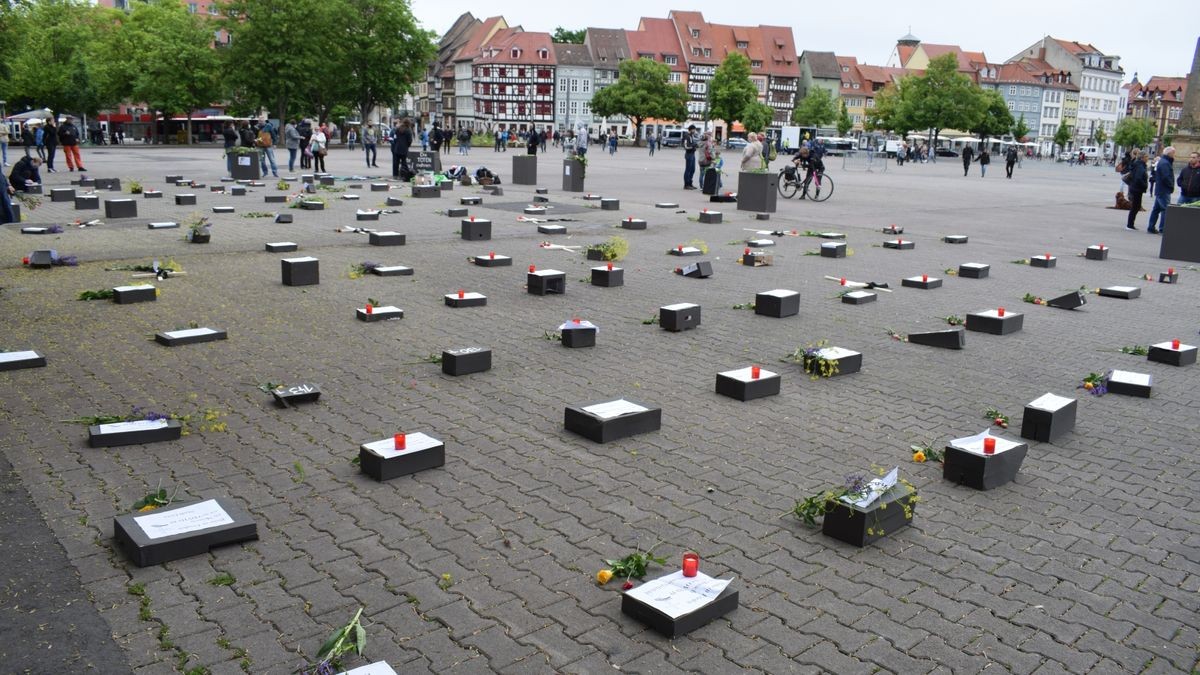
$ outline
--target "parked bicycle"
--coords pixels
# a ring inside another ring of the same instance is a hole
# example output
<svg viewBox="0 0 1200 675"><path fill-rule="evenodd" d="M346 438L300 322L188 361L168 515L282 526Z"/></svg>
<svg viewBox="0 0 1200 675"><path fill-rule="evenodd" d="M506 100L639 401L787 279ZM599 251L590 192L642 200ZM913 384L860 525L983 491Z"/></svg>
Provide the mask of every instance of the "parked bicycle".
<svg viewBox="0 0 1200 675"><path fill-rule="evenodd" d="M800 172L795 165L787 165L780 171L777 184L779 193L785 198L792 198L800 191L802 199L809 199L816 202L827 201L834 191L834 183L830 177L822 171L814 173L806 177L802 177Z"/></svg>

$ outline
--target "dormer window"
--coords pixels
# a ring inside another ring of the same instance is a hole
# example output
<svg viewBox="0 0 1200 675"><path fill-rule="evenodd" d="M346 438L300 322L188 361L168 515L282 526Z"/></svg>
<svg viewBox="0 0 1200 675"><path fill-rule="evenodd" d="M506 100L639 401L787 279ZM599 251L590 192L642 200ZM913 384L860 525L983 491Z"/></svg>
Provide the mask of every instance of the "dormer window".
<svg viewBox="0 0 1200 675"><path fill-rule="evenodd" d="M847 66L841 66L842 72L849 72L849 67Z"/></svg>
<svg viewBox="0 0 1200 675"><path fill-rule="evenodd" d="M538 51L539 58L543 59L543 60L548 58L549 53L547 49L541 47Z"/></svg>
<svg viewBox="0 0 1200 675"><path fill-rule="evenodd" d="M761 69L763 65L763 62L759 60L752 60L751 63L751 67L755 69Z"/></svg>
<svg viewBox="0 0 1200 675"><path fill-rule="evenodd" d="M704 51L704 56L707 57L711 57L711 49L709 48L705 48Z"/></svg>
<svg viewBox="0 0 1200 675"><path fill-rule="evenodd" d="M520 49L515 47L511 49L511 58L516 59L520 58Z"/></svg>
<svg viewBox="0 0 1200 675"><path fill-rule="evenodd" d="M697 39L700 37L700 33L699 29L692 29L691 31L691 35L693 39Z"/></svg>
<svg viewBox="0 0 1200 675"><path fill-rule="evenodd" d="M748 47L748 42L742 41L738 41L735 46L739 49L747 49Z"/></svg>

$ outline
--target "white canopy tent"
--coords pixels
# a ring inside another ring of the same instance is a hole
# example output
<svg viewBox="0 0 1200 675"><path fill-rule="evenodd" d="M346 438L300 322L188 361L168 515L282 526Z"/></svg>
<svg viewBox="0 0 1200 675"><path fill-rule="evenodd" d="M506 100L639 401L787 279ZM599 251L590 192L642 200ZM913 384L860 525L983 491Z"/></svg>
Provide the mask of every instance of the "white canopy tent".
<svg viewBox="0 0 1200 675"><path fill-rule="evenodd" d="M54 117L53 111L44 108L39 110L32 110L7 117L6 119L14 121L41 120L50 119Z"/></svg>

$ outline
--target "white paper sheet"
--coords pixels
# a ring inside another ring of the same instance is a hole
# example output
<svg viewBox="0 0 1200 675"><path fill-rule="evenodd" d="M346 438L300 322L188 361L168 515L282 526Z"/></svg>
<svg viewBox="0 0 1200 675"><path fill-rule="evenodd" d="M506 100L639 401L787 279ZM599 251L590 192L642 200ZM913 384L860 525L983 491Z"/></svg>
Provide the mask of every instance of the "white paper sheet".
<svg viewBox="0 0 1200 675"><path fill-rule="evenodd" d="M1072 403L1076 399L1067 398L1051 393L1047 393L1027 404L1029 407L1046 411L1056 411Z"/></svg>
<svg viewBox="0 0 1200 675"><path fill-rule="evenodd" d="M628 401L624 399L616 400L584 407L583 410L601 419L611 419L623 415L647 411L648 409L640 405Z"/></svg>
<svg viewBox="0 0 1200 675"><path fill-rule="evenodd" d="M860 508L865 508L871 504L883 494L895 486L898 479L898 467L895 467L883 477L872 479L868 484L869 491L861 498L856 501L847 496L840 498L846 503L854 505Z"/></svg>
<svg viewBox="0 0 1200 675"><path fill-rule="evenodd" d="M441 444L441 441L422 433L418 432L405 435L405 448L401 450L396 450L394 437L362 445L362 447L384 459L390 459L403 455L429 449Z"/></svg>
<svg viewBox="0 0 1200 675"><path fill-rule="evenodd" d="M164 333L167 337L175 339L212 334L218 332L212 328L202 327L204 328L184 329L185 330L168 331Z"/></svg>
<svg viewBox="0 0 1200 675"><path fill-rule="evenodd" d="M15 351L13 352L4 352L0 353L0 362L9 362L26 360L39 358L39 354L34 351Z"/></svg>
<svg viewBox="0 0 1200 675"><path fill-rule="evenodd" d="M340 675L397 675L395 670L386 662L381 661L352 669L339 674Z"/></svg>
<svg viewBox="0 0 1200 675"><path fill-rule="evenodd" d="M216 501L211 499L188 506L163 512L153 512L147 515L135 517L134 520L146 535L148 539L157 539L220 526L232 524L234 521Z"/></svg>
<svg viewBox="0 0 1200 675"><path fill-rule="evenodd" d="M1110 381L1115 381L1123 383L1144 386L1151 386L1151 376L1147 374L1118 370L1113 370L1109 378Z"/></svg>
<svg viewBox="0 0 1200 675"><path fill-rule="evenodd" d="M1014 442L1002 437L990 435L990 430L985 430L979 434L950 441L949 446L980 456L987 456L983 449L984 438L992 437L995 441L995 449L993 455L1002 453L1006 451L1017 447L1022 444Z"/></svg>
<svg viewBox="0 0 1200 675"><path fill-rule="evenodd" d="M716 579L699 572L695 577L684 577L681 571L655 579L625 593L674 619L701 608L720 595L733 579L726 580Z"/></svg>
<svg viewBox="0 0 1200 675"><path fill-rule="evenodd" d="M573 321L566 321L558 327L558 331L573 329L585 329L590 328L598 330L597 326L591 322L586 320L581 320L577 323Z"/></svg>
<svg viewBox="0 0 1200 675"><path fill-rule="evenodd" d="M140 420L98 425L101 434L112 433L119 433L135 431L142 431L168 427L169 421L165 419L160 419L156 420Z"/></svg>

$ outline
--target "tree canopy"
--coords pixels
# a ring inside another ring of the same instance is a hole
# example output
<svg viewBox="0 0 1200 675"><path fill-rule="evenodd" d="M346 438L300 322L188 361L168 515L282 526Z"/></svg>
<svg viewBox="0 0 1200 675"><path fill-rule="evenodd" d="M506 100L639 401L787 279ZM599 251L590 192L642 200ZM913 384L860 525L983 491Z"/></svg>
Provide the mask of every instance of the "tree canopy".
<svg viewBox="0 0 1200 675"><path fill-rule="evenodd" d="M762 131L768 127L773 119L774 115L774 110L771 106L755 100L744 109L739 118L744 128L749 132L758 132Z"/></svg>
<svg viewBox="0 0 1200 675"><path fill-rule="evenodd" d="M750 60L739 52L732 52L726 56L722 64L718 67L709 83L709 92L710 116L714 119L725 121L726 129L731 129L734 121L739 119L750 104L757 102L758 91L750 77Z"/></svg>
<svg viewBox="0 0 1200 675"><path fill-rule="evenodd" d="M552 35L552 42L557 43L583 44L586 36L586 29L570 30L558 25Z"/></svg>
<svg viewBox="0 0 1200 675"><path fill-rule="evenodd" d="M632 121L635 129L639 130L646 119L652 118L674 121L683 120L687 117L686 103L688 96L682 84L671 84L669 80L670 70L668 66L646 58L635 60L631 59L620 62L618 82L595 93L591 103L592 113L604 117L624 115ZM640 134L634 143L640 142Z"/></svg>
<svg viewBox="0 0 1200 675"><path fill-rule="evenodd" d="M1117 124L1113 136L1114 143L1127 149L1147 147L1154 138L1155 130L1153 123L1148 119L1136 119L1129 117L1125 117Z"/></svg>
<svg viewBox="0 0 1200 675"><path fill-rule="evenodd" d="M805 97L799 101L792 113L792 122L797 125L818 127L827 125L835 121L839 113L838 103L830 90L823 87L813 87Z"/></svg>
<svg viewBox="0 0 1200 675"><path fill-rule="evenodd" d="M853 126L853 121L849 115L845 101L842 99L836 122L836 124L839 136L845 136Z"/></svg>
<svg viewBox="0 0 1200 675"><path fill-rule="evenodd" d="M1024 114L1022 112L1019 118L1014 125L1011 132L1015 140L1023 142L1030 132L1031 131L1025 121Z"/></svg>
<svg viewBox="0 0 1200 675"><path fill-rule="evenodd" d="M1001 136L1010 132L1014 124L1013 118L1002 96L996 90L983 90L979 92L983 106L982 114L978 116L978 121L970 129L983 140L995 136Z"/></svg>

